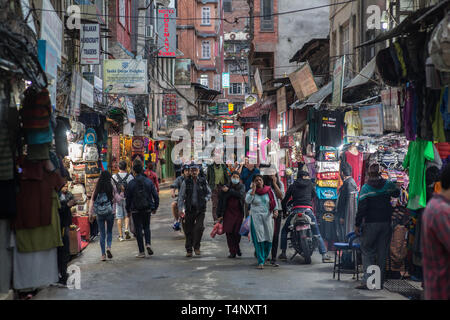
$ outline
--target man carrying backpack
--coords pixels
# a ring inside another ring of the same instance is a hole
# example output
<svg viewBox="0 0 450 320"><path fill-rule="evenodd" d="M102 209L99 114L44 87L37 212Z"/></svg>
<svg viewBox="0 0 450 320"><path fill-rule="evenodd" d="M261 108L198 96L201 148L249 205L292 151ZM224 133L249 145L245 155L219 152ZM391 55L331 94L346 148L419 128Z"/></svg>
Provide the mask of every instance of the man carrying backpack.
<svg viewBox="0 0 450 320"><path fill-rule="evenodd" d="M181 186L178 199L178 207L179 211L184 217L184 223L183 228L186 238L185 247L187 252L186 257L192 257L192 250L193 248L196 255L200 255L200 244L204 229L204 221L207 201L211 198L211 190L205 178L199 176L199 166L194 164L190 165L190 176L184 180Z"/></svg>
<svg viewBox="0 0 450 320"><path fill-rule="evenodd" d="M123 219L125 224L125 239L127 240L131 239L129 228L129 219L128 215L126 211L126 204L125 199L119 203L117 203L116 208L116 217L119 234L119 241L124 241L123 233L122 228L123 230ZM133 180L133 175L127 172L127 162L123 160L119 162L119 172L113 176L113 180L119 193L122 192L125 194L129 182Z"/></svg>
<svg viewBox="0 0 450 320"><path fill-rule="evenodd" d="M155 187L152 181L144 175L142 161L135 161L133 165L133 170L135 174L135 178L128 184L126 192L126 209L129 215L132 215L135 228L136 237L139 249L139 253L136 257L141 258L145 258L145 253L142 234L142 230L144 231L145 241L148 255L153 255L153 252L150 246L151 245L150 222L150 215L155 214L159 204L159 197Z"/></svg>

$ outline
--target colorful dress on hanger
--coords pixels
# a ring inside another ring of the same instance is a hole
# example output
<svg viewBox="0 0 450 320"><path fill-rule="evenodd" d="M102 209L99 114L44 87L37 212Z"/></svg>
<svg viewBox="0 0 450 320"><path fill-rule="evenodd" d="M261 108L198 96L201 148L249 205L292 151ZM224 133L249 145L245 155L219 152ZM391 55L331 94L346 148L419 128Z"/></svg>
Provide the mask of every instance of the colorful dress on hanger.
<svg viewBox="0 0 450 320"><path fill-rule="evenodd" d="M352 167L352 176L356 183L358 190L362 189L361 188L362 178L363 158L363 153L359 152L355 155L349 151L346 151L345 154L346 158L346 162Z"/></svg>

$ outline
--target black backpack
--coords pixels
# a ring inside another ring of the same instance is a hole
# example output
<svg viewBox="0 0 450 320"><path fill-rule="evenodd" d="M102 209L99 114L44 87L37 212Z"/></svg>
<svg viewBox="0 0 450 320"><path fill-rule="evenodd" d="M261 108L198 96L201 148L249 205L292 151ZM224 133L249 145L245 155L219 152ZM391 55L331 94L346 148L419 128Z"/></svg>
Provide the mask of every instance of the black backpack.
<svg viewBox="0 0 450 320"><path fill-rule="evenodd" d="M114 179L116 186L118 192L121 192L121 188L123 185L125 192L127 187L128 181L127 183L128 178L130 175L130 173L127 173L125 177L123 178L118 174L116 174L117 181Z"/></svg>
<svg viewBox="0 0 450 320"><path fill-rule="evenodd" d="M140 177L135 179L137 186L135 192L133 196L132 206L134 210L141 212L149 211L152 209L151 204L151 202L149 198L150 196L146 190L143 177Z"/></svg>

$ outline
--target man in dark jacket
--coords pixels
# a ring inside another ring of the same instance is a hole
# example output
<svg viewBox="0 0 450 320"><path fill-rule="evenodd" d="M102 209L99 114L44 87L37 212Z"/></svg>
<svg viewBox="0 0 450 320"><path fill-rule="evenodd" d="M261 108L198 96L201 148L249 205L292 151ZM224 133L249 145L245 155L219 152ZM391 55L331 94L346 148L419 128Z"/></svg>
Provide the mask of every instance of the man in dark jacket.
<svg viewBox="0 0 450 320"><path fill-rule="evenodd" d="M214 163L208 166L207 171L207 180L210 188L212 192L211 201L212 199L212 215L215 224L218 220L217 213L217 208L219 199L219 195L223 186L228 185L230 182L229 176L227 172L227 168L224 164L220 164L217 158Z"/></svg>
<svg viewBox="0 0 450 320"><path fill-rule="evenodd" d="M335 222L337 237L339 242L346 242L346 236L348 228L353 228L353 226L348 226L348 221L352 221L353 217L348 216L350 215L354 215L356 208L356 203L357 187L356 183L352 177L352 169L350 165L346 162L342 162L341 169L341 177L343 181L343 184L339 190L338 201L337 199L336 209ZM352 198L354 203L352 208Z"/></svg>
<svg viewBox="0 0 450 320"><path fill-rule="evenodd" d="M316 195L315 189L307 171L299 171L297 179L288 189L282 202L283 213L286 213L286 206L288 201L292 196L293 205L293 209L286 221L281 233L281 245L280 245L282 252L279 257L280 260L287 260L286 252L287 248L287 237L292 218L300 212L301 212L309 216L314 224L311 225L311 230L313 235L318 236L319 244L319 251L322 256L322 262L327 263L333 262L331 258L326 254L327 252L324 242L319 230L315 216L312 210L312 203L313 199Z"/></svg>
<svg viewBox="0 0 450 320"><path fill-rule="evenodd" d="M133 168L135 179L129 182L126 191L126 211L132 215L135 228L135 232L139 250L138 258L145 258L145 253L142 234L142 229L144 232L146 246L148 254L153 256L153 252L151 248L150 217L151 214L155 214L159 206L159 197L156 189L152 181L144 175L142 162L138 161L134 161Z"/></svg>
<svg viewBox="0 0 450 320"><path fill-rule="evenodd" d="M362 284L356 287L358 289L367 289L366 281L369 276L366 271L368 266L377 264L380 268L381 274L381 283L383 285L385 265L392 233L391 227L393 210L391 203L391 197L399 197L400 191L394 183L390 181L382 179L381 177L379 164L375 163L368 168L369 180L361 189L358 201L358 209L355 221L355 233L361 236L361 248L364 273Z"/></svg>
<svg viewBox="0 0 450 320"><path fill-rule="evenodd" d="M194 247L195 255L200 255L200 244L204 229L204 221L207 201L211 198L211 191L206 180L202 177L199 177L199 166L194 164L190 166L190 176L184 180L181 186L178 198L178 209L184 219L183 229L186 237L185 246L187 252L186 257L192 257L192 250Z"/></svg>
<svg viewBox="0 0 450 320"><path fill-rule="evenodd" d="M190 169L188 165L183 165L182 171L182 175L176 178L172 185L170 187L172 190L172 197L174 200L172 203L172 213L174 217L174 222L172 227L175 231L179 231L181 230L180 225L180 219L178 209L178 202L176 194L176 191L179 191L183 182L190 174Z"/></svg>

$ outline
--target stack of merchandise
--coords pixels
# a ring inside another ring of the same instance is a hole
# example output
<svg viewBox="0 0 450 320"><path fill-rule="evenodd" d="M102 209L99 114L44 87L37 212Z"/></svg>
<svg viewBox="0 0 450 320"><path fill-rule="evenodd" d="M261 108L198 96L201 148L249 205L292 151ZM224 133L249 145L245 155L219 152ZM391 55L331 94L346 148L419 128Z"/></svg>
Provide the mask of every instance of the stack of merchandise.
<svg viewBox="0 0 450 320"><path fill-rule="evenodd" d="M98 164L99 156L97 144L97 136L95 130L91 128L85 130L83 125L77 122L72 124L72 130L69 136L69 141L71 141L69 145L70 172L73 180L68 189L73 195L77 203L72 209L74 224L80 228L81 237L87 243L82 243L81 247L84 248L89 240L90 236L90 230L88 220L89 206L89 202L94 190L100 174L100 168Z"/></svg>
<svg viewBox="0 0 450 320"><path fill-rule="evenodd" d="M322 237L330 244L336 241L336 232L334 223L337 197L337 189L339 185L339 180L340 176L339 171L338 149L333 147L327 147L321 146L316 163L316 190L317 196L316 213L318 217L319 225Z"/></svg>

